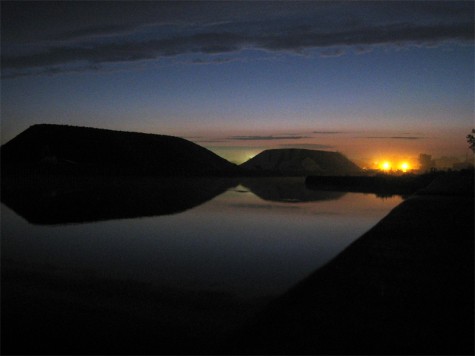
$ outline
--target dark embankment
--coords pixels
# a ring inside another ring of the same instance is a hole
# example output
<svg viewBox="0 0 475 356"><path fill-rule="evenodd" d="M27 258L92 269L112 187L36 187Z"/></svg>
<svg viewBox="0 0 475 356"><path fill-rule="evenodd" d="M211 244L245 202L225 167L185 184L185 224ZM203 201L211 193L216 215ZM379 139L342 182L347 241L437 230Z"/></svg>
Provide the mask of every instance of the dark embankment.
<svg viewBox="0 0 475 356"><path fill-rule="evenodd" d="M412 194L420 189L424 188L438 176L442 175L443 172L439 173L435 172L421 175L410 174L398 176L385 174L374 176L307 176L305 183L309 189L313 189L318 191L325 190L336 191L353 192L374 193L380 196L386 196L395 194L404 195Z"/></svg>
<svg viewBox="0 0 475 356"><path fill-rule="evenodd" d="M238 167L204 148L184 139L176 137L132 132L125 132L83 127L41 124L32 126L1 147L2 174L11 174L20 173L24 174L41 173L96 175L132 175L139 176L148 175L171 176L226 175L231 175L238 171Z"/></svg>
<svg viewBox="0 0 475 356"><path fill-rule="evenodd" d="M250 175L272 175L295 176L304 176L312 174L321 175L354 175L361 174L361 169L347 158L338 152L333 152L303 149L273 149L267 150L260 153L240 166Z"/></svg>
<svg viewBox="0 0 475 356"><path fill-rule="evenodd" d="M314 273L272 304L245 327L234 341L233 353L272 354L474 354L474 220L473 175L462 175L452 174L439 178L419 194L413 196L394 209L390 214L328 264ZM448 186L458 187L455 192L448 190Z"/></svg>
<svg viewBox="0 0 475 356"><path fill-rule="evenodd" d="M209 178L203 177L183 178L121 177L83 177L34 175L36 176L7 176L2 179L1 201L31 223L40 224L58 224L87 222L103 220L172 214L187 210L203 203L222 193L227 189L238 183L230 178Z"/></svg>

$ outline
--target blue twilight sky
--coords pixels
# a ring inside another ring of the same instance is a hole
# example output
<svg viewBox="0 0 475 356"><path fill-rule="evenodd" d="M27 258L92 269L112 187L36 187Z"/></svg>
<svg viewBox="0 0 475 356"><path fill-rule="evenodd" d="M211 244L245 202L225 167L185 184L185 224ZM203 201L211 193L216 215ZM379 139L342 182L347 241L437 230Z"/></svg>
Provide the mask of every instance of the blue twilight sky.
<svg viewBox="0 0 475 356"><path fill-rule="evenodd" d="M466 135L474 125L474 2L403 1L357 2L203 2L17 2L1 1L2 94L1 111L2 144L31 125L37 123L55 123L174 135L187 138L231 160L239 163L267 148L298 147L340 151L363 166L380 159L399 159L416 160L419 153L463 157L467 154Z"/></svg>

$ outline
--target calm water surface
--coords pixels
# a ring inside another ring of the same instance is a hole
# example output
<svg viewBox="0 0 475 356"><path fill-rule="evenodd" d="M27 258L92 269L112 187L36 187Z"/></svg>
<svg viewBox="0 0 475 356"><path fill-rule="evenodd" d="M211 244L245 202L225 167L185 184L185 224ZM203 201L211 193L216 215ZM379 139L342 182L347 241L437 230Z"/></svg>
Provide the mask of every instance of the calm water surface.
<svg viewBox="0 0 475 356"><path fill-rule="evenodd" d="M27 266L36 270L62 270L73 275L91 275L100 278L145 282L161 288L232 293L236 297L264 297L282 293L326 263L379 221L394 207L402 201L401 197L380 198L373 194L322 192L308 191L300 180L297 192L282 191L282 186L267 182L260 186L251 181L232 187L207 202L177 214L58 225L38 225L30 223L7 206L2 203L2 258L6 263Z"/></svg>

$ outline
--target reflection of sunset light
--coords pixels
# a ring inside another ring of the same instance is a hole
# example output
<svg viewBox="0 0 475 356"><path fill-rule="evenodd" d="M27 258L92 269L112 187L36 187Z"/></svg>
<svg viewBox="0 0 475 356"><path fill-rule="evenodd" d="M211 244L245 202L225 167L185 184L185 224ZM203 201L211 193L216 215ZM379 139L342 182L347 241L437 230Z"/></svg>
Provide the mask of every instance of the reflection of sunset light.
<svg viewBox="0 0 475 356"><path fill-rule="evenodd" d="M403 162L401 165L401 169L403 172L407 172L409 169L409 164L407 162Z"/></svg>

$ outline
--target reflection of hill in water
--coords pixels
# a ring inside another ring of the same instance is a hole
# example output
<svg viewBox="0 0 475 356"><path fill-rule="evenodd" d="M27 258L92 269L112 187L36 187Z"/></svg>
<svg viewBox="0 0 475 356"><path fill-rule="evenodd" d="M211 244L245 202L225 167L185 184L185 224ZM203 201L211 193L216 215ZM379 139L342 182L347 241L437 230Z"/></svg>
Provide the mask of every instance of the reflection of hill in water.
<svg viewBox="0 0 475 356"><path fill-rule="evenodd" d="M48 178L42 177L11 177L3 179L1 201L31 223L40 224L58 224L86 222L125 218L162 215L178 213L202 204L236 185L234 180L228 179L200 178L189 179L185 178L91 178L86 177L72 178L52 177Z"/></svg>
<svg viewBox="0 0 475 356"><path fill-rule="evenodd" d="M117 178L107 177L84 177L38 176L34 177L18 176L6 176L2 181L1 201L31 223L38 224L57 224L78 223L179 213L207 202L238 183L238 179L212 178L171 178L121 177ZM263 200L282 202L307 202L340 199L346 192L319 191L307 189L302 178L277 178L249 178L240 180L241 184Z"/></svg>
<svg viewBox="0 0 475 356"><path fill-rule="evenodd" d="M306 202L330 200L335 200L340 198L346 194L345 192L319 191L308 189L304 183L304 178L270 178L257 178L241 179L241 184L250 190L261 199L270 201L287 202Z"/></svg>

